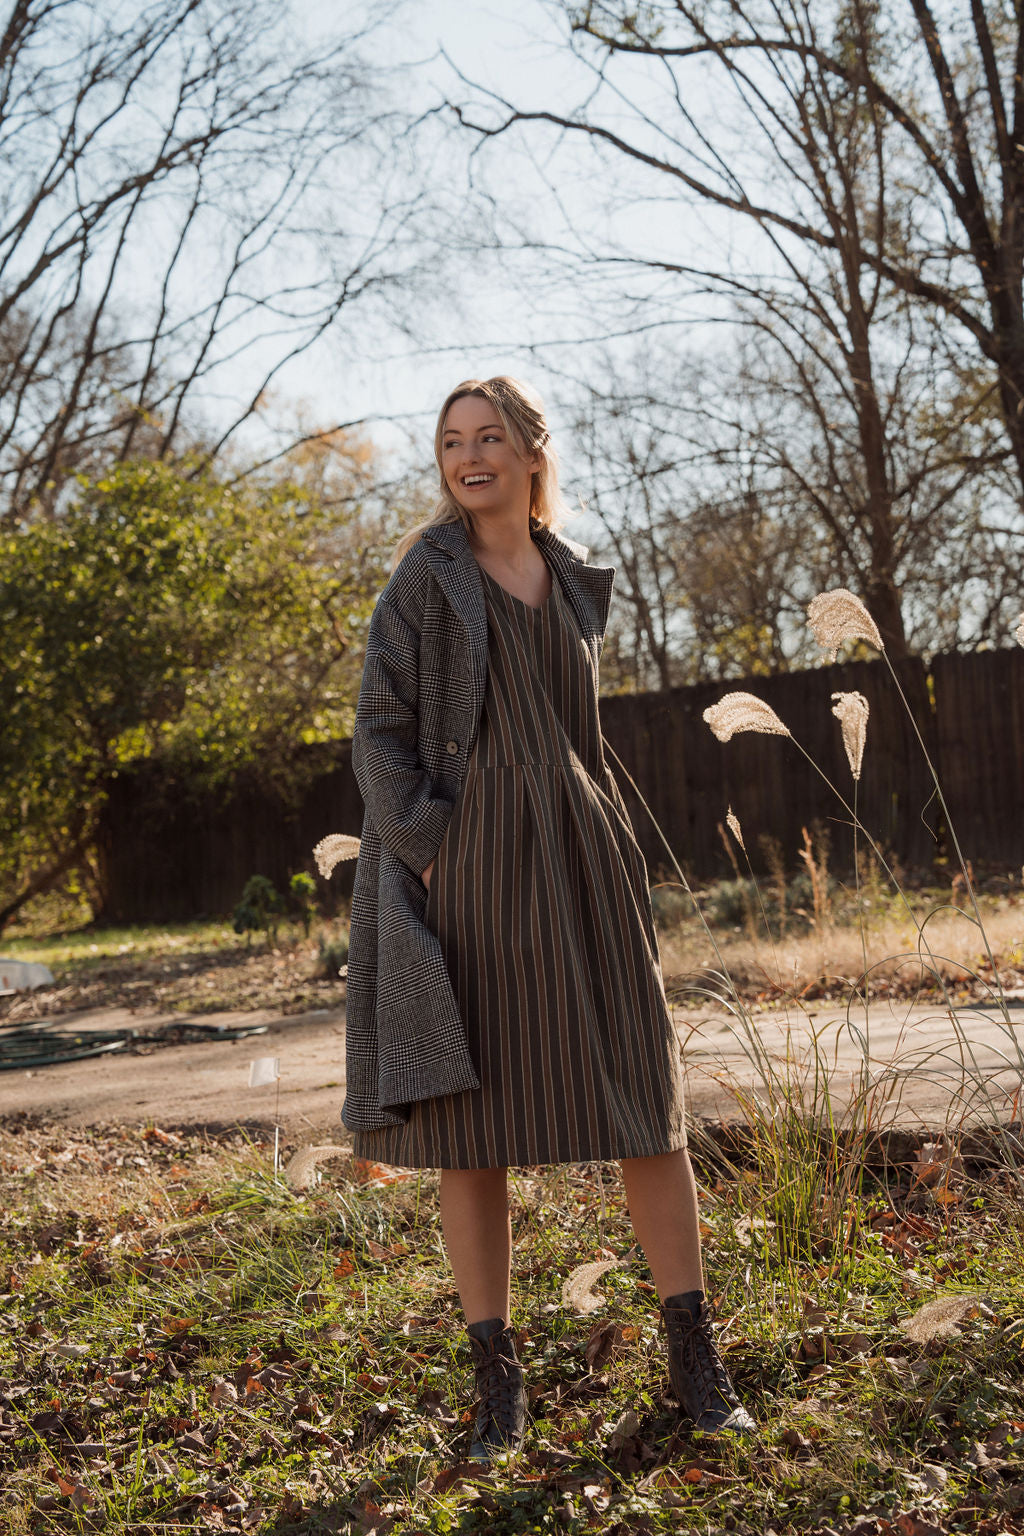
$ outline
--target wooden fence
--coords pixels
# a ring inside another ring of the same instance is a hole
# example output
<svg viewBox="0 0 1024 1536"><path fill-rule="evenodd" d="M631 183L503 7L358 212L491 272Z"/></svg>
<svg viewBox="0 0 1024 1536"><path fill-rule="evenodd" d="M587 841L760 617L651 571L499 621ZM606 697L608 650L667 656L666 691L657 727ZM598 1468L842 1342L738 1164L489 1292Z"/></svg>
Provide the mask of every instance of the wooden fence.
<svg viewBox="0 0 1024 1536"><path fill-rule="evenodd" d="M870 718L856 813L890 860L905 872L942 875L950 855L949 834L927 763L900 688L937 772L961 847L976 869L1019 876L1024 862L1024 649L938 656L928 669L916 658L896 666L897 686L884 661L824 667L804 672L646 694L602 697L601 718L609 763L626 802L652 880L671 877L671 861L642 796L688 878L699 883L731 873L719 829L730 805L739 820L755 871L766 870L763 838L775 838L789 870L796 870L803 827L828 829L831 870L852 870L851 816L855 790L831 699L833 692L859 690L868 699ZM350 742L319 751L319 772L299 804L290 806L237 781L229 795L197 795L186 785L159 779L144 766L113 781L99 849L107 901L103 916L113 921L165 921L229 912L250 873L266 874L282 888L299 868L315 873L310 849L328 831L360 833L363 806L350 764ZM795 739L746 733L719 744L701 717L725 692L743 689L770 703ZM320 889L328 909L351 894L354 864L348 864Z"/></svg>

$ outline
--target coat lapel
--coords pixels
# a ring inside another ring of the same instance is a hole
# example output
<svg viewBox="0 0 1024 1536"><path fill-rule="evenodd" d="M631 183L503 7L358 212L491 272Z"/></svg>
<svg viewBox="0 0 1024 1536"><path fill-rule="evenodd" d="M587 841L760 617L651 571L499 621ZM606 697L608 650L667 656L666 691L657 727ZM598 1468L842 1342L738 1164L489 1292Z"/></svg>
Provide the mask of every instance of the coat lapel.
<svg viewBox="0 0 1024 1536"><path fill-rule="evenodd" d="M482 577L461 517L429 526L421 535L428 561L452 607L466 627L474 660L474 681L482 697L486 679L487 653L487 619ZM539 545L558 576L588 645L602 641L606 629L616 567L591 566L584 562L589 549L531 520L531 537Z"/></svg>

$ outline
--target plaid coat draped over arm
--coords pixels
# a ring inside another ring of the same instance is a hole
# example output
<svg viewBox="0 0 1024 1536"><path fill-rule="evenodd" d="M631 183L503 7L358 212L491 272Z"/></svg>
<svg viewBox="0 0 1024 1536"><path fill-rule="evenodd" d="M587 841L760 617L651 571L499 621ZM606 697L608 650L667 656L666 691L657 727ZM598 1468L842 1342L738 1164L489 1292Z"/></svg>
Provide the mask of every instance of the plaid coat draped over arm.
<svg viewBox="0 0 1024 1536"><path fill-rule="evenodd" d="M349 1130L378 1128L407 1121L411 1101L479 1087L439 940L423 920L428 892L421 876L441 845L475 743L486 690L488 630L482 577L461 518L428 527L391 574L371 617L352 745L352 762L365 810L352 902L347 976L346 1093L340 1117ZM586 565L587 549L531 519L531 534L561 581L597 671L616 568Z"/></svg>

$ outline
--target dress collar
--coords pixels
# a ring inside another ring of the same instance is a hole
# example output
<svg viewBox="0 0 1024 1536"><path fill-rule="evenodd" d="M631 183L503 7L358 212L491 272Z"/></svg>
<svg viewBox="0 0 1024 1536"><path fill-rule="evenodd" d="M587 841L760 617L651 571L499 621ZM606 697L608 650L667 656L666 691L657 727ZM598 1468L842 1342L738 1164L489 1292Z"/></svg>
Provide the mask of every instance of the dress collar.
<svg viewBox="0 0 1024 1536"><path fill-rule="evenodd" d="M475 558L470 547L465 524L461 518L456 517L445 522L429 525L420 536L432 544L457 558ZM530 521L530 538L543 547L552 547L581 562L585 562L589 548L547 527L531 516Z"/></svg>

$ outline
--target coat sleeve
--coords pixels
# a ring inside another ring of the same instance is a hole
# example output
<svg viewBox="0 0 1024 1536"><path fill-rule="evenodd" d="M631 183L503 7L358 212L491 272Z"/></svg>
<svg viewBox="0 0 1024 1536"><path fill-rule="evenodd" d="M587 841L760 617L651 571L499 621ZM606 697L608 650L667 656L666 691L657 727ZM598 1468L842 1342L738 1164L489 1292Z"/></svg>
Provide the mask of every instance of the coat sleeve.
<svg viewBox="0 0 1024 1536"><path fill-rule="evenodd" d="M431 777L419 762L418 749L419 634L385 596L380 597L371 618L353 735L351 763L366 808L382 842L419 877L438 851L455 803L447 797L434 795Z"/></svg>

